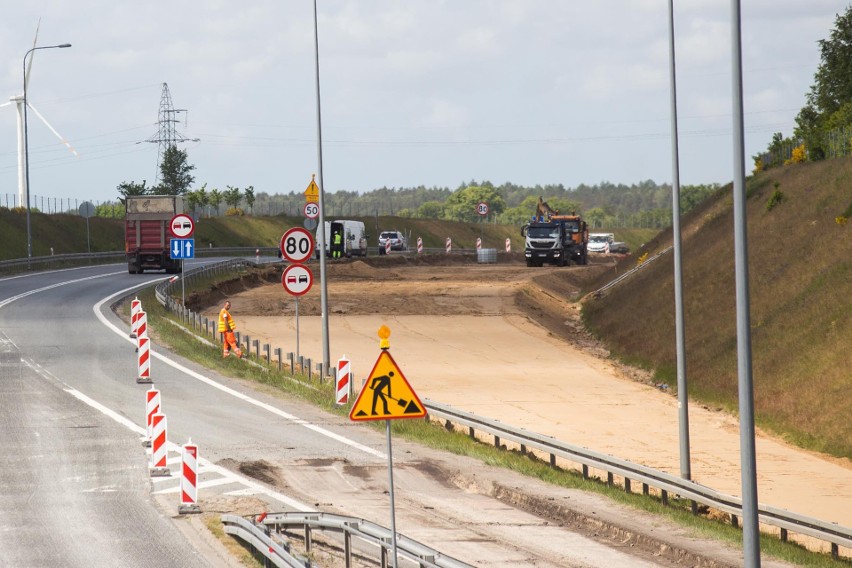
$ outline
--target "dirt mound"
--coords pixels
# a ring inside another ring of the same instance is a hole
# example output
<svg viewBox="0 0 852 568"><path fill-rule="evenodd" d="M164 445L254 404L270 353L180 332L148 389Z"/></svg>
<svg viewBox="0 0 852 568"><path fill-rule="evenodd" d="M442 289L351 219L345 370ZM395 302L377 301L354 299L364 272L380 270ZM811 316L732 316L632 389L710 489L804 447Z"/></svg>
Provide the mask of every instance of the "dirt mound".
<svg viewBox="0 0 852 568"><path fill-rule="evenodd" d="M561 339L601 352L595 341L583 331L579 319L579 308L573 303L585 283L600 273L611 270L610 265L528 268L521 260L492 264L478 264L475 256L458 254L417 256L395 255L328 261L327 268L328 313L338 315L496 316L525 315ZM215 316L222 301L228 297L233 304L232 313L241 316L291 316L295 314L295 302L280 286L280 266L275 266L224 284L219 288L191 295L186 302L191 309ZM309 293L299 298L299 315L316 316L322 314L318 267L314 267L316 283Z"/></svg>

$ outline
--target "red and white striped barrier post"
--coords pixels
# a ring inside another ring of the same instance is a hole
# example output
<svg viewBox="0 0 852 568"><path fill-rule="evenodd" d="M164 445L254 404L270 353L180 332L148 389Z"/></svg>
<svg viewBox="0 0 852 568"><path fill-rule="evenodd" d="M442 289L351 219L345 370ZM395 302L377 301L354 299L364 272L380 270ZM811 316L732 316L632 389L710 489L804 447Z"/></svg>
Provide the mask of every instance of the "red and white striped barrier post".
<svg viewBox="0 0 852 568"><path fill-rule="evenodd" d="M506 253L511 253L511 242L510 238L506 238L505 243L505 249Z"/></svg>
<svg viewBox="0 0 852 568"><path fill-rule="evenodd" d="M146 392L146 435L143 444L146 447L151 447L152 443L152 423L154 414L161 413L160 398L160 393L156 388L152 388Z"/></svg>
<svg viewBox="0 0 852 568"><path fill-rule="evenodd" d="M604 251L607 256L610 254L610 246L609 242L606 242L605 244Z"/></svg>
<svg viewBox="0 0 852 568"><path fill-rule="evenodd" d="M350 390L351 366L350 362L344 355L337 363L336 396L336 403L339 405L347 404Z"/></svg>
<svg viewBox="0 0 852 568"><path fill-rule="evenodd" d="M139 348L137 356L138 363L137 384L149 384L153 382L151 378L150 369L150 341L147 336L141 336L138 338Z"/></svg>
<svg viewBox="0 0 852 568"><path fill-rule="evenodd" d="M451 253L452 249L452 242L450 237L447 237L446 242L446 253L449 254Z"/></svg>
<svg viewBox="0 0 852 568"><path fill-rule="evenodd" d="M141 301L138 300L138 298L134 298L131 302L131 321L130 328L131 326L130 338L136 338L137 334L136 330L138 319L138 314L141 310Z"/></svg>
<svg viewBox="0 0 852 568"><path fill-rule="evenodd" d="M256 249L256 263L259 263L260 259L260 253L259 249Z"/></svg>
<svg viewBox="0 0 852 568"><path fill-rule="evenodd" d="M482 246L482 242L481 238L477 238L476 241L476 247L477 251L480 251Z"/></svg>
<svg viewBox="0 0 852 568"><path fill-rule="evenodd" d="M390 254L391 250L391 243L389 239L385 244L385 253L386 255Z"/></svg>
<svg viewBox="0 0 852 568"><path fill-rule="evenodd" d="M138 351L139 347L140 339L143 337L147 338L147 312L140 310L137 314L137 318L136 327L135 331L137 340L136 351Z"/></svg>
<svg viewBox="0 0 852 568"><path fill-rule="evenodd" d="M152 416L152 457L150 473L151 477L157 477L170 476L170 471L167 466L167 423L166 416L161 413L157 413Z"/></svg>
<svg viewBox="0 0 852 568"><path fill-rule="evenodd" d="M190 440L182 446L182 465L180 483L180 503L178 509L179 514L192 514L201 513L201 509L197 502L198 447Z"/></svg>
<svg viewBox="0 0 852 568"><path fill-rule="evenodd" d="M422 254L423 250L423 242L421 237L417 237L417 254Z"/></svg>

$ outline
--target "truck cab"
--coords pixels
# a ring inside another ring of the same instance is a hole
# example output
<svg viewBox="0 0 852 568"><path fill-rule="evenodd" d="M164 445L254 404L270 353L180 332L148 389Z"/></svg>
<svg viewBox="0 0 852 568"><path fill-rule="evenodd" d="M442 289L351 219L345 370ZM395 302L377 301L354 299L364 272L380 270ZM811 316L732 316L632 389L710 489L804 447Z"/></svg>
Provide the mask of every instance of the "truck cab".
<svg viewBox="0 0 852 568"><path fill-rule="evenodd" d="M546 220L538 218L523 226L521 232L525 239L525 257L527 265L540 267L545 263L553 264L557 266L568 266L571 261L583 265L587 264L587 254L588 232L586 224L578 215L569 216L553 216Z"/></svg>

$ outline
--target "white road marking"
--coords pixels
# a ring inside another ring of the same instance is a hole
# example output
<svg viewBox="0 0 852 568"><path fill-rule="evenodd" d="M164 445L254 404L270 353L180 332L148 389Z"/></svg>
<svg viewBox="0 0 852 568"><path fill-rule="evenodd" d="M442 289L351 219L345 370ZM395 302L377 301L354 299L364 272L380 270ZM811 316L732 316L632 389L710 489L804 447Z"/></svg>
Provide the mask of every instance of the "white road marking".
<svg viewBox="0 0 852 568"><path fill-rule="evenodd" d="M116 272L92 276L73 280L56 283L48 286L26 292L6 299L0 302L0 309L11 303L19 299L38 293L48 290L75 283L119 274L124 273L123 272Z"/></svg>
<svg viewBox="0 0 852 568"><path fill-rule="evenodd" d="M156 352L152 352L153 356L176 369L210 386L255 406L300 425L319 434L382 459L387 459L386 454L339 435L266 403L259 401L204 376ZM22 360L23 363L42 376L51 378L61 384L66 392L127 428L141 436L146 436L146 429L138 425L72 387L33 361ZM312 511L316 510L289 497L201 458L199 465L222 476L233 479L257 493L265 495L293 508L302 511ZM93 306L93 311L101 323L129 342L135 343L125 332L106 319L101 312L102 305L115 297L135 289L150 285L152 281L145 281L119 291L104 298ZM37 293L76 283L124 273L120 271L61 282L23 293L0 301L0 309L15 301ZM182 447L172 442L167 442L167 451L180 453Z"/></svg>
<svg viewBox="0 0 852 568"><path fill-rule="evenodd" d="M152 350L152 356L199 381L246 402L315 432L358 450L382 459L388 459L386 454L337 434L266 403L260 401L215 381L192 370ZM126 331L120 329L107 319L101 312L101 306L105 303L116 297L141 286L137 285L117 292L103 299L93 306L94 313L103 324L130 343L135 344L134 340L128 337Z"/></svg>
<svg viewBox="0 0 852 568"><path fill-rule="evenodd" d="M16 279L35 276L42 275L48 273L55 273L78 270L93 268L90 266L84 266L82 267L76 267L61 269L46 271L28 273L10 277L0 278L0 282L3 282ZM113 262L108 264L99 265L104 267L113 265Z"/></svg>
<svg viewBox="0 0 852 568"><path fill-rule="evenodd" d="M216 473L223 478L228 478L231 482L239 484L251 489L257 494L264 495L294 509L304 512L312 512L317 510L290 497L280 493L258 483L215 464L203 458L199 458L198 463L208 470ZM132 421L108 408L65 383L60 379L33 361L23 360L21 361L42 377L58 382L66 392L130 430L141 435L145 435L145 428L137 425ZM167 442L167 450L171 452L180 452L182 447L172 442ZM159 478L166 480L179 478ZM158 477L151 480L158 481Z"/></svg>
<svg viewBox="0 0 852 568"><path fill-rule="evenodd" d="M228 484L237 483L237 480L230 478L219 478L210 480L197 482L197 489L204 489ZM180 485L160 490L154 491L151 493L156 495L165 494L178 493L180 490Z"/></svg>

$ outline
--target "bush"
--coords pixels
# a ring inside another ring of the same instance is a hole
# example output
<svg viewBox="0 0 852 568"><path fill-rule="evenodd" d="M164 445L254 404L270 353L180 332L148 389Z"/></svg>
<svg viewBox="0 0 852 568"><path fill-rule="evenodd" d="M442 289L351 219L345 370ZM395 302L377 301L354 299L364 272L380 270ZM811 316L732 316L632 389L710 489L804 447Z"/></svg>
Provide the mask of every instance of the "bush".
<svg viewBox="0 0 852 568"><path fill-rule="evenodd" d="M790 158L784 161L784 165L788 165L800 163L807 161L807 155L804 144L800 144L802 145L797 146L792 149L791 156Z"/></svg>
<svg viewBox="0 0 852 568"><path fill-rule="evenodd" d="M766 211L768 212L772 210L775 206L783 202L785 198L783 193L779 190L777 188L771 195L767 201L766 206Z"/></svg>
<svg viewBox="0 0 852 568"><path fill-rule="evenodd" d="M233 207L226 210L225 215L228 216L244 216L245 212L240 208Z"/></svg>

